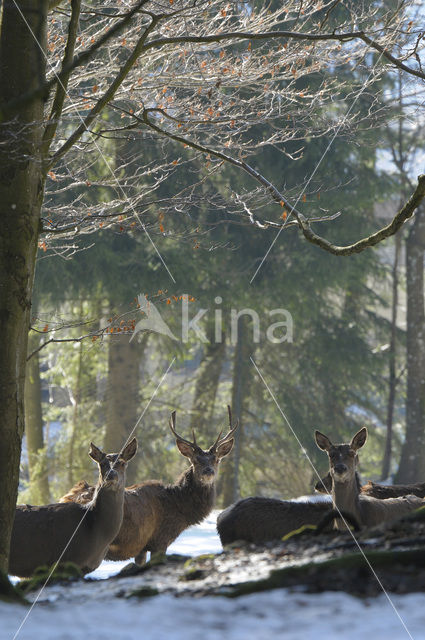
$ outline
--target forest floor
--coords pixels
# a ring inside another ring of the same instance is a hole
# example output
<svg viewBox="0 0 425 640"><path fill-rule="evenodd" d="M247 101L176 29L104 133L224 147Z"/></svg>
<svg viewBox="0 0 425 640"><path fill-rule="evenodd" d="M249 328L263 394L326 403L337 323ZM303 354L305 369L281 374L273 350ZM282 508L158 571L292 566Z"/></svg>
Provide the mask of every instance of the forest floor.
<svg viewBox="0 0 425 640"><path fill-rule="evenodd" d="M13 639L28 610L29 615L16 637L22 639L89 640L113 635L121 640L132 640L141 636L146 640L216 640L225 636L232 640L265 640L283 636L290 639L357 639L363 635L376 639L425 638L425 520L423 516L356 534L333 532L316 536L310 532L294 536L286 541L260 545L235 544L223 551L216 535L215 514L200 525L189 530L170 548L171 553L164 564L148 566L134 575L104 577L121 567L116 563L105 563L86 579L48 585L40 595L38 589L27 594L28 601L38 601L33 608L0 603L0 639ZM182 555L189 549L194 556Z"/></svg>

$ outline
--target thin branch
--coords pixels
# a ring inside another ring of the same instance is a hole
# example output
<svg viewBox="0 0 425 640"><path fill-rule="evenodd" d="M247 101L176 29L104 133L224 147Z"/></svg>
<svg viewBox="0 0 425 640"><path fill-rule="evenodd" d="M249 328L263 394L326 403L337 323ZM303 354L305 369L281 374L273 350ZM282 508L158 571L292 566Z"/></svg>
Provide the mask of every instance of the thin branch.
<svg viewBox="0 0 425 640"><path fill-rule="evenodd" d="M27 356L27 361L29 361L32 357L38 353L47 346L52 343L61 343L71 342L78 343L88 338L98 337L99 332L87 334L76 338L62 338L64 339L56 338L51 338L43 343L36 349Z"/></svg>
<svg viewBox="0 0 425 640"><path fill-rule="evenodd" d="M192 36L188 35L165 38L158 38L146 43L140 54L153 48L159 48L171 44L186 44L193 43L204 44L237 40L244 40L289 39L304 41L338 41L344 43L356 39L360 39L371 47L378 51L396 66L406 72L417 77L425 79L425 73L421 71L416 71L391 54L387 49L361 31L355 31L344 33L333 33L317 34L279 30L261 33L243 32L231 32L216 34L209 36ZM97 50L123 29L135 14L149 0L141 0L124 18L107 32L95 43L89 48L74 58L71 64L62 69L60 73L38 87L35 91L29 92L4 105L0 111L0 121L12 116L17 110L38 97L47 95L51 88L78 67L89 61ZM162 19L162 15L155 15L145 12L154 20Z"/></svg>
<svg viewBox="0 0 425 640"><path fill-rule="evenodd" d="M273 31L265 33L234 32L207 36L182 36L171 38L161 38L152 41L146 44L146 50L163 46L168 44L191 43L205 44L215 42L222 42L230 39L241 40L263 40L269 38L285 38L298 40L315 41L339 41L343 43L357 39L361 40L382 54L387 59L400 69L410 74L420 78L425 79L425 73L414 69L403 63L401 59L395 57L383 46L371 38L363 31L355 31L344 33L336 33L314 34L300 32L278 31Z"/></svg>
<svg viewBox="0 0 425 640"><path fill-rule="evenodd" d="M135 62L141 54L146 39L158 22L160 18L154 18L149 26L148 26L124 64L102 97L99 99L80 125L70 136L66 141L50 159L47 164L47 168L53 166L63 155L67 153L88 129L91 124L97 116L112 99L126 77L130 72Z"/></svg>
<svg viewBox="0 0 425 640"><path fill-rule="evenodd" d="M363 32L358 33L359 38L367 44L379 52L388 60L398 68L410 74L422 79L425 79L425 72L416 70L412 68L405 64L401 59L397 58L390 53L387 49L372 39Z"/></svg>
<svg viewBox="0 0 425 640"><path fill-rule="evenodd" d="M187 35L171 37L167 38L165 37L150 41L145 46L145 50L162 47L171 44L187 44L191 43L204 44L224 42L230 40L255 40L278 39L283 38L304 41L337 41L344 42L362 37L363 31L357 31L346 33L333 33L315 34L299 32L283 31L279 30L259 33L235 31L235 32L219 33L207 36L191 36Z"/></svg>
<svg viewBox="0 0 425 640"><path fill-rule="evenodd" d="M70 72L67 72L57 84L55 97L53 103L49 119L46 125L42 142L43 152L43 156L46 157L54 137L62 111L64 102L66 96ZM71 16L68 28L68 35L62 65L62 70L69 66L73 59L78 30L81 5L81 0L71 0Z"/></svg>
<svg viewBox="0 0 425 640"><path fill-rule="evenodd" d="M395 234L402 226L413 214L422 201L425 196L425 175L421 174L418 178L418 184L414 192L407 202L402 208L394 217L390 224L382 228L375 233L355 243L345 246L340 246L334 245L327 240L314 233L310 227L307 219L301 216L301 229L306 239L310 242L335 255L346 256L361 252L365 249L376 245L385 239Z"/></svg>
<svg viewBox="0 0 425 640"><path fill-rule="evenodd" d="M263 176L246 162L241 160L238 160L223 152L217 151L195 142L162 129L149 120L148 113L153 112L159 112L167 116L163 109L154 108L150 109L144 109L141 119L133 113L132 115L160 134L176 141L184 145L205 153L216 157L243 170L250 175L271 193L272 196L281 206L286 208L289 213L293 213L297 219L300 214L295 208L291 206L280 192Z"/></svg>
<svg viewBox="0 0 425 640"><path fill-rule="evenodd" d="M101 47L107 43L124 29L134 16L149 0L140 0L126 15L122 20L117 23L105 33L90 47L73 58L71 63L64 67L59 73L54 75L51 79L41 84L36 90L25 93L6 104L0 107L0 122L12 117L21 108L30 103L35 99L48 95L53 86L62 81L73 72L77 68L88 62Z"/></svg>
<svg viewBox="0 0 425 640"><path fill-rule="evenodd" d="M334 9L341 1L342 0L334 0L333 4L327 9L325 16L320 25L321 30L322 29L329 18L331 13Z"/></svg>
<svg viewBox="0 0 425 640"><path fill-rule="evenodd" d="M144 109L142 119L145 124L162 135L207 154L213 155L245 171L265 188L276 202L294 216L305 238L311 243L335 255L346 256L358 253L369 247L374 246L385 239L395 234L401 227L413 214L425 196L425 175L419 175L418 184L414 192L402 209L396 214L390 224L371 235L347 246L338 246L319 236L311 229L309 220L302 214L289 204L283 194L269 181L257 171L243 161L237 160L226 154L214 150L184 138L163 130L149 120L148 115L149 111L158 111L158 109ZM285 228L288 223L284 221L279 228Z"/></svg>

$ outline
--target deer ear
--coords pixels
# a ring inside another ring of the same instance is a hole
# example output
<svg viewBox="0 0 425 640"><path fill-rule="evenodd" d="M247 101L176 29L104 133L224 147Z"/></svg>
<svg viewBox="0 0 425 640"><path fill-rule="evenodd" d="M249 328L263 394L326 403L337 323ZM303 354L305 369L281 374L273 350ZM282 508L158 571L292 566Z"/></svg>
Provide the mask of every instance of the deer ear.
<svg viewBox="0 0 425 640"><path fill-rule="evenodd" d="M192 458L194 454L194 449L188 444L182 441L178 440L176 440L176 445L182 455L189 458Z"/></svg>
<svg viewBox="0 0 425 640"><path fill-rule="evenodd" d="M329 451L329 450L332 446L332 444L330 440L327 436L316 430L315 433L315 439L317 446L321 449L325 451Z"/></svg>
<svg viewBox="0 0 425 640"><path fill-rule="evenodd" d="M368 433L367 434L367 429L368 428L364 427L358 431L353 437L350 444L350 448L356 451L362 447L363 447L366 442Z"/></svg>
<svg viewBox="0 0 425 640"><path fill-rule="evenodd" d="M137 451L138 446L136 438L133 438L125 447L122 452L120 457L124 459L127 462L133 458Z"/></svg>
<svg viewBox="0 0 425 640"><path fill-rule="evenodd" d="M218 446L216 454L218 458L222 458L228 455L231 451L233 447L234 443L234 439L232 437L231 439Z"/></svg>
<svg viewBox="0 0 425 640"><path fill-rule="evenodd" d="M98 448L92 443L91 442L89 451L89 455L95 462L100 463L105 456L105 454Z"/></svg>

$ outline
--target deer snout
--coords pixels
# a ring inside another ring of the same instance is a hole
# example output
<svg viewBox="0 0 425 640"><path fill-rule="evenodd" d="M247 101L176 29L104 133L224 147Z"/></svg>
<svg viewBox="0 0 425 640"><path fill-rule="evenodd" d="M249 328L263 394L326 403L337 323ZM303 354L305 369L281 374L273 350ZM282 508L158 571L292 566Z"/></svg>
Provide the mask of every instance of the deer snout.
<svg viewBox="0 0 425 640"><path fill-rule="evenodd" d="M208 466L204 468L203 468L200 475L200 481L202 484L210 486L214 484L215 480L215 472L213 468L214 467Z"/></svg>
<svg viewBox="0 0 425 640"><path fill-rule="evenodd" d="M116 470L114 469L110 469L105 478L105 482L110 483L116 482L118 478L118 474Z"/></svg>
<svg viewBox="0 0 425 640"><path fill-rule="evenodd" d="M342 475L346 473L348 471L348 467L345 464L341 463L337 463L333 468L334 473L338 475Z"/></svg>

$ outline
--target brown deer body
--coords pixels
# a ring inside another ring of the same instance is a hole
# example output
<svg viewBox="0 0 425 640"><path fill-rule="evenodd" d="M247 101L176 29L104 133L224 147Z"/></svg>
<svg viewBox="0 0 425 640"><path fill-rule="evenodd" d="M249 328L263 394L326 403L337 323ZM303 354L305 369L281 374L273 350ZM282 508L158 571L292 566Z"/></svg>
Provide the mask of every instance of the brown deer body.
<svg viewBox="0 0 425 640"><path fill-rule="evenodd" d="M318 431L314 432L317 446L328 453L332 483L332 499L336 509L350 514L362 526L372 526L399 518L413 510L423 506L423 500L413 495L384 499L379 499L361 493L357 470L358 458L357 451L365 444L367 437L367 429L363 428L354 436L349 444L333 445L329 438ZM337 519L336 524L337 529L345 529L347 525L342 521Z"/></svg>
<svg viewBox="0 0 425 640"><path fill-rule="evenodd" d="M120 531L111 543L106 558L113 560L124 560L134 557L137 564L144 564L147 552L165 552L168 547L187 527L200 522L209 514L213 507L215 498L215 483L221 459L230 453L234 442L233 435L237 427L231 427L231 413L229 408L230 432L223 438L219 435L215 442L207 451L199 448L193 433L193 442L186 440L175 432L175 411L171 415L170 426L171 430L176 439L176 444L181 454L189 459L191 465L177 480L174 484L166 485L158 481L152 480L126 488L124 496L124 516ZM91 488L86 484L78 483L61 501L87 501Z"/></svg>
<svg viewBox="0 0 425 640"><path fill-rule="evenodd" d="M305 525L318 525L325 515L331 511L332 503L323 501L313 502L297 502L261 497L250 497L238 501L220 513L217 519L217 530L222 544L225 545L240 540L255 543L260 543L272 540L280 539L285 535Z"/></svg>
<svg viewBox="0 0 425 640"><path fill-rule="evenodd" d="M384 485L370 481L359 488L362 494L371 496L379 499L383 499L408 495L414 495L424 499L425 495L425 482L421 483L401 485ZM332 477L329 473L316 483L315 490L320 493L327 493L331 494L332 490Z"/></svg>
<svg viewBox="0 0 425 640"><path fill-rule="evenodd" d="M85 574L97 568L105 557L110 543L116 536L121 526L123 515L125 480L125 473L128 461L136 454L137 443L134 438L119 454L105 454L92 444L89 454L99 467L99 480L93 492L92 500L85 505L70 502L53 504L42 506L18 505L16 509L11 541L9 572L13 575L29 577L37 567L44 565L50 566L58 561L75 563Z"/></svg>

